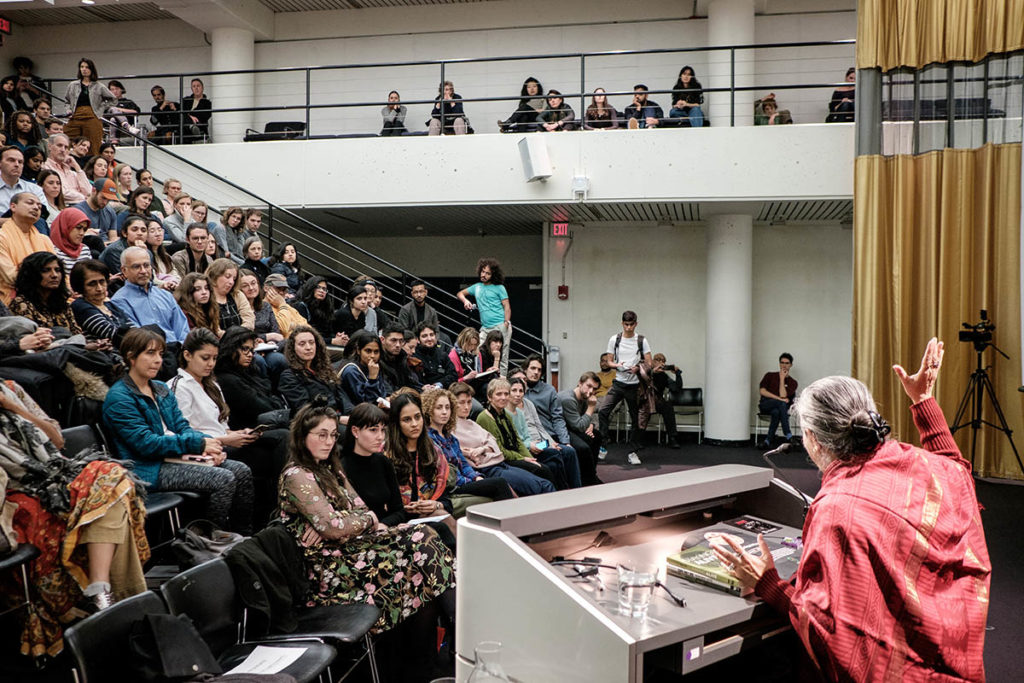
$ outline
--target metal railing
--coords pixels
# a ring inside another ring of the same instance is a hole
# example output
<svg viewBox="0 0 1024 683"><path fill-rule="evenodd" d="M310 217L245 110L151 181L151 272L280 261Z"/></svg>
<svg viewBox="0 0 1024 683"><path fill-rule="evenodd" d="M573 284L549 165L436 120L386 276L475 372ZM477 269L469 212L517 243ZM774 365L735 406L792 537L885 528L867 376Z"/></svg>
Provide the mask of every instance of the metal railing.
<svg viewBox="0 0 1024 683"><path fill-rule="evenodd" d="M787 60L766 58L754 59L753 51L766 51L774 55L786 50L804 50L808 48L841 48L849 54L821 58L822 63L831 59L852 62L855 39L831 41L808 41L780 43L561 53L388 62L372 62L263 69L194 72L189 74L164 72L115 76L104 80L135 81L147 80L152 86L157 80L176 79L180 95L187 93L186 85L192 78L226 76L249 76L256 77L301 76L287 81L287 85L302 84L297 103L293 92L278 92L275 96L288 98L292 102L235 107L215 107L207 111L212 115L235 113L302 112L305 129L303 138L333 137L333 134L315 135L311 132L314 112L384 107L389 103L385 100L359 98L352 100L315 101L314 75L335 71L350 72L371 69L383 69L394 72L404 69L429 67L437 69L437 84L450 80L456 67L501 63L570 60L578 65L565 76L579 85L570 92L562 92L565 102L579 100L580 121L596 86L588 86L588 79L596 68L599 74L605 74L594 62L609 59L621 60L660 55L708 56L706 67L721 67L727 59L729 67L728 84L703 88L704 94L729 93L729 126L736 125L737 93L756 91L819 90L849 85L845 82L828 82L817 78L808 82L799 82L803 73L823 74L844 71L830 65L796 74L789 82L769 81L745 85L737 84L743 80L754 80L754 74L738 74L738 66ZM471 103L518 102L523 96L518 92L511 94L507 92L496 96L461 97L457 100L427 97L414 98L402 101L405 106L428 105L432 107L454 102ZM189 125L186 118L191 112L180 110L176 112L161 112L168 116L177 114L179 139L183 138ZM604 94L610 97L633 96L633 90L610 90ZM649 89L650 96L672 94L672 89ZM812 62L802 55L788 60L807 65ZM257 89L264 100L272 99L262 87ZM66 83L65 79L52 79L49 85ZM643 67L636 67L632 78L637 78ZM139 111L138 118L146 117L153 112ZM423 81L425 76L417 76L417 81Z"/></svg>

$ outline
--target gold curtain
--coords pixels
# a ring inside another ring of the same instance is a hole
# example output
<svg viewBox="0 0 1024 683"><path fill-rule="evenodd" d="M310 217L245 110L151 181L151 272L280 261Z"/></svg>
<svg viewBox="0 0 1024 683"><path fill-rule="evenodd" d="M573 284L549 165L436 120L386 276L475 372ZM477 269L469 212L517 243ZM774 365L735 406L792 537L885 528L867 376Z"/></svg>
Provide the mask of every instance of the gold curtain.
<svg viewBox="0 0 1024 683"><path fill-rule="evenodd" d="M993 341L1012 357L1008 362L989 348L984 356L999 401L1019 449L1024 448L1024 394L1017 391L1021 377L1020 224L1021 144L989 145L973 150L945 149L918 156L859 156L855 162L854 302L853 317L853 374L868 385L899 440L916 441L916 431L909 416L908 401L890 366L897 363L915 373L927 340L934 335L945 342L945 357L935 395L951 425L976 363L973 345L956 341L962 322L977 322L982 307L997 326ZM979 433L974 470L984 476L1024 479L1003 432L984 426ZM969 457L971 427L959 430L955 436L965 457ZM998 423L990 401L984 400L983 420Z"/></svg>
<svg viewBox="0 0 1024 683"><path fill-rule="evenodd" d="M955 61L979 62L988 54L1007 52L1024 49L1024 0L860 0L858 11L857 68L880 68L884 72L899 67L920 68L928 64Z"/></svg>

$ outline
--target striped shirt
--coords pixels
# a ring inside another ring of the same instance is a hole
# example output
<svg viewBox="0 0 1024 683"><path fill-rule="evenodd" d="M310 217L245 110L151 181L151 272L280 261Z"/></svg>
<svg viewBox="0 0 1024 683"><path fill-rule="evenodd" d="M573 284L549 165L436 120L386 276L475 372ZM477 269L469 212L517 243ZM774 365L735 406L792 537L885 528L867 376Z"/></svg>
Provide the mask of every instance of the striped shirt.
<svg viewBox="0 0 1024 683"><path fill-rule="evenodd" d="M59 259L63 262L65 268L65 272L69 275L75 264L81 261L87 260L92 258L92 253L90 249L87 245L83 244L78 257L73 257L65 253L59 248L55 246L54 250Z"/></svg>

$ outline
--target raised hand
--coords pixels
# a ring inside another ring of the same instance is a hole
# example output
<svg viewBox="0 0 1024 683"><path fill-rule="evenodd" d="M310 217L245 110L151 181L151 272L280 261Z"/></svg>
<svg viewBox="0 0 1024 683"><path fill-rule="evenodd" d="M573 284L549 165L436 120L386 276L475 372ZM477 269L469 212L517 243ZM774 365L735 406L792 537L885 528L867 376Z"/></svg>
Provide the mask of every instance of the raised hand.
<svg viewBox="0 0 1024 683"><path fill-rule="evenodd" d="M894 365L893 369L899 378L905 391L914 405L931 397L941 364L944 353L944 344L933 336L927 344L919 370L913 375L909 375L901 365Z"/></svg>

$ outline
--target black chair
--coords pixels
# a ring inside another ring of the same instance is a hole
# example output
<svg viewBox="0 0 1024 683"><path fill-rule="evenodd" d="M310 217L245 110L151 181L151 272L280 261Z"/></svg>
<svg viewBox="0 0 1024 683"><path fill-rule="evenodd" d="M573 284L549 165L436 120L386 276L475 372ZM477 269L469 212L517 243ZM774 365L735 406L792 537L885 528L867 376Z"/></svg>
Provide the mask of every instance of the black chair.
<svg viewBox="0 0 1024 683"><path fill-rule="evenodd" d="M137 680L139 676L133 665L132 658L125 652L133 624L149 614L167 614L167 609L160 597L151 590L140 594L124 599L72 626L65 631L64 638L75 660L73 671L74 680L78 683L104 683L112 681L124 681Z"/></svg>
<svg viewBox="0 0 1024 683"><path fill-rule="evenodd" d="M0 557L0 573L13 569L20 569L24 592L24 602L14 605L0 613L0 615L9 613L26 606L31 608L31 600L27 570L27 564L40 555L39 549L31 544L21 543L14 550Z"/></svg>
<svg viewBox="0 0 1024 683"><path fill-rule="evenodd" d="M254 141L266 141L296 139L305 138L306 126L305 122L290 122L276 121L266 123L262 133L252 129L247 129L243 141L247 142Z"/></svg>
<svg viewBox="0 0 1024 683"><path fill-rule="evenodd" d="M294 640L266 640L241 642L241 611L230 571L223 560L217 559L202 564L179 574L162 585L160 591L171 614L187 614L226 672L243 661L258 645L273 643L274 647L305 648L304 654L281 672L294 676L301 683L313 680L325 672L337 653L333 646L311 639L300 640L293 634Z"/></svg>
<svg viewBox="0 0 1024 683"><path fill-rule="evenodd" d="M702 388L698 387L684 387L676 391L670 392L670 399L672 403L676 416L691 415L697 415L697 421L698 443L702 443L703 429L703 413L704 415Z"/></svg>

